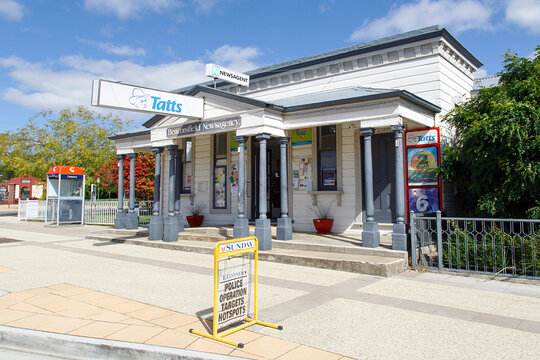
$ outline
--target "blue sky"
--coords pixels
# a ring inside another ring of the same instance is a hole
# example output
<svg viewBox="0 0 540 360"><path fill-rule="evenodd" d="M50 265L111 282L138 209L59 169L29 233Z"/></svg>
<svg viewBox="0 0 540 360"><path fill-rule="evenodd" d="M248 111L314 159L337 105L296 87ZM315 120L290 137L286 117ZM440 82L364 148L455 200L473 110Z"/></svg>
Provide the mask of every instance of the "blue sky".
<svg viewBox="0 0 540 360"><path fill-rule="evenodd" d="M29 117L43 109L57 110L69 106L84 105L90 107L91 80L101 78L167 90L171 90L205 80L204 65L211 62L242 71L290 60L436 24L444 26L485 65L477 75L491 75L501 70L501 55L509 49L521 56L530 56L540 41L540 0L415 0L411 1L323 0L280 0L264 1L230 0L0 0L0 32L3 36L0 54L0 131L13 130L22 127ZM149 116L130 113L122 113L139 125Z"/></svg>

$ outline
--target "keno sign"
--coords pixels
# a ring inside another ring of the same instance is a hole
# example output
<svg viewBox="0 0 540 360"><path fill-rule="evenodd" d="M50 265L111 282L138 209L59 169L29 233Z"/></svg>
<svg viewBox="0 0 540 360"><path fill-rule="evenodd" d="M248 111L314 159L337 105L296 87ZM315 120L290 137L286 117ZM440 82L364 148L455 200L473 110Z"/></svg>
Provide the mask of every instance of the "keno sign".
<svg viewBox="0 0 540 360"><path fill-rule="evenodd" d="M92 92L92 105L102 107L125 110L157 114L173 115L178 116L196 118L203 118L204 108L204 100L196 97L181 95L174 93L114 82L103 80L94 80Z"/></svg>

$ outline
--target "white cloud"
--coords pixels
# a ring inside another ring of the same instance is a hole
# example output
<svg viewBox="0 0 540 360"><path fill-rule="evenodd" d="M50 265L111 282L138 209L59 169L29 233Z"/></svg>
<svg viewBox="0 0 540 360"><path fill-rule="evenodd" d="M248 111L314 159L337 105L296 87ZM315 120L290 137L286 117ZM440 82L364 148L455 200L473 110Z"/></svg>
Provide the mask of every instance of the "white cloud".
<svg viewBox="0 0 540 360"><path fill-rule="evenodd" d="M216 63L235 70L242 71L250 70L258 67L254 60L254 59L263 54L257 47L247 47L243 48L238 46L223 45L212 52L208 52L207 55L210 60Z"/></svg>
<svg viewBox="0 0 540 360"><path fill-rule="evenodd" d="M128 61L113 61L87 58L81 55L73 55L46 62L29 62L21 58L13 56L0 59L0 67L8 69L8 74L14 85L0 90L0 94L5 101L23 106L35 110L47 108L58 110L67 106L84 105L89 106L91 98L91 92L92 80L98 78L124 82L158 89L171 90L206 81L205 72L206 59L199 59L173 62L165 64L153 65L143 65ZM226 66L241 70L257 67L254 58L260 55L259 50L251 47L245 48L226 45L208 53L207 59L212 57L213 61L219 60Z"/></svg>
<svg viewBox="0 0 540 360"><path fill-rule="evenodd" d="M224 0L193 0L194 3L197 11L198 12L208 13L211 12L216 5L223 1Z"/></svg>
<svg viewBox="0 0 540 360"><path fill-rule="evenodd" d="M510 0L506 9L506 20L526 29L535 34L540 34L540 0Z"/></svg>
<svg viewBox="0 0 540 360"><path fill-rule="evenodd" d="M91 45L97 48L106 53L121 56L146 56L146 51L142 48L134 48L127 45L116 45L109 42L103 42L86 39L81 38L77 38L78 41Z"/></svg>
<svg viewBox="0 0 540 360"><path fill-rule="evenodd" d="M2 0L0 3L0 15L10 20L20 21L23 17L24 9L22 5L13 0Z"/></svg>
<svg viewBox="0 0 540 360"><path fill-rule="evenodd" d="M177 0L151 0L153 1L143 0L85 0L84 3L87 10L99 12L106 14L112 13L122 20L130 18L140 18L144 13L153 12L161 13L167 10L178 8L183 4Z"/></svg>
<svg viewBox="0 0 540 360"><path fill-rule="evenodd" d="M349 39L350 41L369 40L404 32L428 26L438 24L448 28L453 32L457 33L472 29L491 29L490 19L493 14L493 7L488 4L478 0L418 0L397 6L393 6L391 10L383 17L375 19L368 19L357 29L352 33Z"/></svg>
<svg viewBox="0 0 540 360"><path fill-rule="evenodd" d="M328 12L331 8L335 1L336 0L329 0L325 2L321 4L320 4L318 8L320 13L324 13Z"/></svg>

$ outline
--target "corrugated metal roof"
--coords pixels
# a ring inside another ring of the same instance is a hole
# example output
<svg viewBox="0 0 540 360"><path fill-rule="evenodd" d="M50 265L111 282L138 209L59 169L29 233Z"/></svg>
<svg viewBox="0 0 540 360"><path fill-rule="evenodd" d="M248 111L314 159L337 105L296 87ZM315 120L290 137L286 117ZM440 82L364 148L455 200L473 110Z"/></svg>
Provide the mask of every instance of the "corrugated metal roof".
<svg viewBox="0 0 540 360"><path fill-rule="evenodd" d="M365 87L354 87L350 88L347 88L314 93L292 97L274 100L272 103L286 108L304 106L309 104L330 102L353 98L357 98L367 96L395 92L395 90L389 89L381 89Z"/></svg>
<svg viewBox="0 0 540 360"><path fill-rule="evenodd" d="M139 128L132 129L127 131L120 134L116 134L108 138L111 140L114 140L124 138L126 138L150 134L150 129L143 127L144 128L139 127Z"/></svg>
<svg viewBox="0 0 540 360"><path fill-rule="evenodd" d="M492 76L483 77L474 79L473 91L478 90L482 88L492 87L493 86L497 86L499 83L500 76L496 75L492 75Z"/></svg>

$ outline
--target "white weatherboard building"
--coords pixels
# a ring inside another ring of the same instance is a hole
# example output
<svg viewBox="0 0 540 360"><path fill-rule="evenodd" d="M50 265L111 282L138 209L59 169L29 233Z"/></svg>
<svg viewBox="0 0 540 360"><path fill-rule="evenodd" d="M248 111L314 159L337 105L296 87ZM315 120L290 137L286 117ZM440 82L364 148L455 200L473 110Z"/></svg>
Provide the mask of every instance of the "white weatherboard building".
<svg viewBox="0 0 540 360"><path fill-rule="evenodd" d="M133 159L138 152L156 153L156 200L149 238L175 241L184 224L187 207L192 204L204 204L204 225L235 224L235 236L245 236L248 221L255 222L262 249L269 247L270 221L278 221L278 238L288 239L292 231L314 232L312 207L321 201L335 204L331 212L334 222L332 231L338 233L362 231L364 246L378 246L380 224L393 224L393 248L406 250L403 131L440 126L442 139L451 135L440 120L456 103L469 96L473 86L473 74L482 64L442 27L434 26L250 71L249 87L218 81L212 81L177 90L176 93L204 99L204 114L200 120L171 115L155 115L144 124L144 129L114 136L118 157L127 154ZM116 226L125 227L127 221L120 220Z"/></svg>

